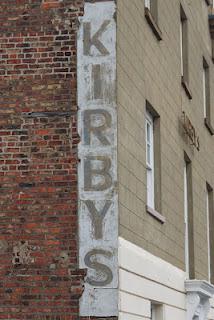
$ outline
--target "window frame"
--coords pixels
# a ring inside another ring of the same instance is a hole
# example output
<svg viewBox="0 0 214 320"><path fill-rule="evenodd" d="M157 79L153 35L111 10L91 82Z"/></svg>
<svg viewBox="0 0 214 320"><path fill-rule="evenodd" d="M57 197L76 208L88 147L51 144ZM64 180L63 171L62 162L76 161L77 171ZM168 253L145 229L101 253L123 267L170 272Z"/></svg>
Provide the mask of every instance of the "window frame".
<svg viewBox="0 0 214 320"><path fill-rule="evenodd" d="M210 243L210 208L209 191L207 186L206 191L206 209L207 225L207 246L208 256L208 280L210 283L211 279L211 260Z"/></svg>
<svg viewBox="0 0 214 320"><path fill-rule="evenodd" d="M206 69L203 64L203 77L202 75L203 82L203 86L202 84L203 90L203 105L204 115L204 119L208 118L207 117L207 97L206 90L207 92L206 87Z"/></svg>
<svg viewBox="0 0 214 320"><path fill-rule="evenodd" d="M203 101L204 120L204 123L211 135L213 135L214 134L214 130L211 124L211 112L210 93L210 72L209 65L204 57L203 58L203 62L202 81Z"/></svg>
<svg viewBox="0 0 214 320"><path fill-rule="evenodd" d="M193 202L193 190L192 163L186 152L184 152L184 212L185 234L185 266L187 277L190 279L195 279L195 257L194 236L194 225Z"/></svg>
<svg viewBox="0 0 214 320"><path fill-rule="evenodd" d="M148 8L151 12L151 0L144 0L144 4L146 8Z"/></svg>
<svg viewBox="0 0 214 320"><path fill-rule="evenodd" d="M213 189L207 181L206 183L206 207L207 227L207 241L208 261L208 279L210 283L214 284L214 251L213 253L214 245L214 237L212 228L214 221L214 206L213 199L214 201L213 193Z"/></svg>
<svg viewBox="0 0 214 320"><path fill-rule="evenodd" d="M145 16L148 23L152 30L158 41L161 41L162 39L162 33L158 25L158 0L144 0L144 4Z"/></svg>
<svg viewBox="0 0 214 320"><path fill-rule="evenodd" d="M160 119L159 115L149 102L150 101L146 100L145 126L145 133L146 155L146 167L147 183L146 206L146 211L157 220L161 223L165 223L166 219L160 212L162 211L161 180L161 150ZM152 135L150 138L150 150L151 154L150 156L151 160L148 164L147 157L148 150L147 143L147 123L150 127L150 132ZM152 191L152 193L148 195L149 187Z"/></svg>
<svg viewBox="0 0 214 320"><path fill-rule="evenodd" d="M151 114L147 109L146 112L146 159L147 179L147 204L150 208L155 209L155 199L154 180L154 120ZM148 163L148 142L150 146L150 153L149 157L150 159L150 163ZM150 131L150 137L148 141L148 131L147 129L149 125Z"/></svg>
<svg viewBox="0 0 214 320"><path fill-rule="evenodd" d="M164 305L161 303L156 302L152 301L151 302L151 320L164 320L165 316L164 314L165 312Z"/></svg>
<svg viewBox="0 0 214 320"><path fill-rule="evenodd" d="M180 60L181 58L181 83L186 93L187 97L191 100L192 98L192 94L189 87L189 62L188 43L188 20L185 12L181 4L180 6L180 47L181 55Z"/></svg>
<svg viewBox="0 0 214 320"><path fill-rule="evenodd" d="M185 162L184 167L184 215L185 233L185 269L188 279L189 277L190 272L189 255L189 237L188 220L189 215L188 204L188 189L187 172L187 168L188 164L186 160Z"/></svg>

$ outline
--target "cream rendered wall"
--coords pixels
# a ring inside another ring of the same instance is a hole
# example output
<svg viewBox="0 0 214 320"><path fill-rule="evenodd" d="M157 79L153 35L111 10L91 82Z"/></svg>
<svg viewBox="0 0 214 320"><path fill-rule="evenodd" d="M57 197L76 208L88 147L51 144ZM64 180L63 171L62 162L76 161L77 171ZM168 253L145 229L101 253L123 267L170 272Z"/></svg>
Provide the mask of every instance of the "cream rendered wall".
<svg viewBox="0 0 214 320"><path fill-rule="evenodd" d="M119 296L119 320L142 320L151 319L151 301L158 302L163 305L163 319L158 320L186 320L186 297L184 283L187 275L183 271L137 246L120 237L119 240L119 279L120 283ZM210 320L214 320L214 298L211 302L211 307L208 319Z"/></svg>
<svg viewBox="0 0 214 320"><path fill-rule="evenodd" d="M146 251L121 238L119 240L119 279L120 283L119 300L119 320L127 319L138 320L151 319L151 301L157 301L164 304L164 320L185 320L186 314L186 299L184 285L185 273L168 263L152 255Z"/></svg>
<svg viewBox="0 0 214 320"><path fill-rule="evenodd" d="M180 13L180 0L159 0L159 12L158 23L163 35L163 40L158 42L144 16L144 0L117 0L117 93L118 115L118 157L120 236L168 262L184 271L184 231L183 178L184 150L192 160L193 174L194 232L196 277L200 279L207 279L207 246L206 223L206 181L214 187L214 139L205 127L203 117L202 73L202 60L203 54L210 66L211 99L212 111L214 116L213 104L214 100L214 68L211 58L211 44L208 27L208 7L205 0L185 0L181 2L188 18L189 30L189 84L193 97L190 101L181 85L180 68L180 52L179 35ZM166 218L166 223L162 225L146 212L146 193L145 114L145 102L146 98L161 116L162 204L162 213ZM180 121L182 110L186 112L194 126L200 138L201 148L200 153L184 141L180 129Z"/></svg>

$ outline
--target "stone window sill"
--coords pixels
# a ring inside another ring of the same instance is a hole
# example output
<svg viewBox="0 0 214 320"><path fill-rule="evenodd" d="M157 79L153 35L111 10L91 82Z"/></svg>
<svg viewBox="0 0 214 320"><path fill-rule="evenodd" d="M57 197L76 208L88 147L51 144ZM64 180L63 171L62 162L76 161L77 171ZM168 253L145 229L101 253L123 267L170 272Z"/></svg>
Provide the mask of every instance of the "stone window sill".
<svg viewBox="0 0 214 320"><path fill-rule="evenodd" d="M209 119L207 118L205 118L204 121L204 123L206 127L212 136L213 134L214 136L214 130L211 124Z"/></svg>
<svg viewBox="0 0 214 320"><path fill-rule="evenodd" d="M158 41L162 40L162 33L157 24L155 21L155 20L152 15L150 10L149 9L145 7L145 16L148 23L156 37Z"/></svg>
<svg viewBox="0 0 214 320"><path fill-rule="evenodd" d="M146 208L147 213L151 215L152 216L161 223L164 224L166 222L166 218L154 209L153 209L147 205Z"/></svg>
<svg viewBox="0 0 214 320"><path fill-rule="evenodd" d="M181 79L181 83L187 95L190 100L192 99L192 94L189 87L188 83L186 81L182 75Z"/></svg>

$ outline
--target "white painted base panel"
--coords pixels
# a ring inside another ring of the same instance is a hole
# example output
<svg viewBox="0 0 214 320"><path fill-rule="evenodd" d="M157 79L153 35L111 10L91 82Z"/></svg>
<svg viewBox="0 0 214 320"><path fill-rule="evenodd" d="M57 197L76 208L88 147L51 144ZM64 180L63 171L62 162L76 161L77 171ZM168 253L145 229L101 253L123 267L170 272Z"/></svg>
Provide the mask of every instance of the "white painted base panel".
<svg viewBox="0 0 214 320"><path fill-rule="evenodd" d="M163 318L158 320L186 320L186 296L184 284L186 277L186 273L161 259L156 257L139 247L119 237L119 320L145 320L151 319L151 301L163 304ZM214 299L210 301L212 307L208 319L210 320L214 320Z"/></svg>
<svg viewBox="0 0 214 320"><path fill-rule="evenodd" d="M137 316L132 314L120 312L119 315L119 319L130 320L145 320L152 319L147 317Z"/></svg>

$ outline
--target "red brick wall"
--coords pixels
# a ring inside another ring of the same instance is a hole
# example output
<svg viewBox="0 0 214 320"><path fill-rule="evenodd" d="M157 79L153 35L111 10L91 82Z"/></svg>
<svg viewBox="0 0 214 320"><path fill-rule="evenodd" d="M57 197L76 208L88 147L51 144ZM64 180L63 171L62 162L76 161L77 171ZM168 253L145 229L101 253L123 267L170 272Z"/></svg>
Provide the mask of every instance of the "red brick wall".
<svg viewBox="0 0 214 320"><path fill-rule="evenodd" d="M36 319L51 320L78 319L78 301L82 291L83 270L78 270L77 249L77 147L78 140L76 116L76 32L78 25L78 16L83 15L83 0L0 0L0 7L0 262L0 319Z"/></svg>

